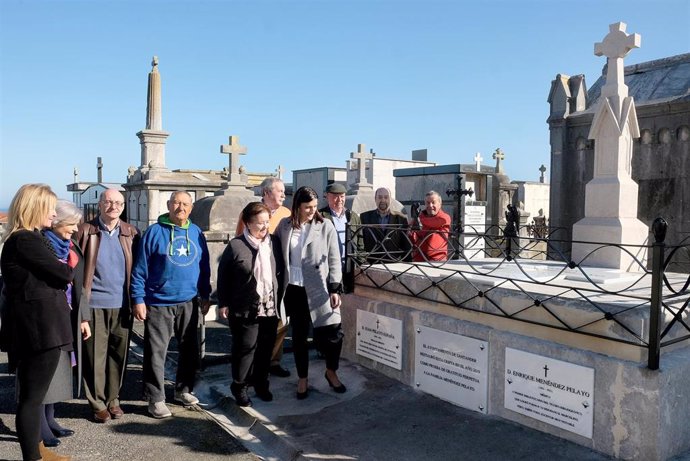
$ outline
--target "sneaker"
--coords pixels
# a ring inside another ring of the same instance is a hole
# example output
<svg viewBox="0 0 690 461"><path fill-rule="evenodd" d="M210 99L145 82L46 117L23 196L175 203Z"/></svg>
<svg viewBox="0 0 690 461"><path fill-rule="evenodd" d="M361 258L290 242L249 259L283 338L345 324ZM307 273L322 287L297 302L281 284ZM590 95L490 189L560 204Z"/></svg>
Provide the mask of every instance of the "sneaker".
<svg viewBox="0 0 690 461"><path fill-rule="evenodd" d="M159 419L166 418L172 416L172 414L166 405L164 401L158 402L150 402L148 406L148 412L155 418Z"/></svg>
<svg viewBox="0 0 690 461"><path fill-rule="evenodd" d="M174 400L186 406L194 405L199 403L199 400L192 394L188 392L180 392L176 391L175 393Z"/></svg>

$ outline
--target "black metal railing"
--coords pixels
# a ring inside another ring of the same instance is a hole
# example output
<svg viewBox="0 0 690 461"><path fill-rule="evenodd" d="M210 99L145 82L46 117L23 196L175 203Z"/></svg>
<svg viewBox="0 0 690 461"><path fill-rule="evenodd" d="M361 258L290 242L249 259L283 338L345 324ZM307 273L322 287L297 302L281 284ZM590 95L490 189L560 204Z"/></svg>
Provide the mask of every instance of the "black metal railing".
<svg viewBox="0 0 690 461"><path fill-rule="evenodd" d="M550 229L544 234L549 238L504 235L499 227L490 227L481 233L466 225L462 234L430 232L419 234L404 228L392 226L366 225L347 228L347 269L351 276L351 285L368 286L406 296L418 298L458 308L511 319L648 349L648 368L658 369L662 348L690 340L690 275L690 237L675 245L665 244L666 221L658 217L653 226L655 242L649 245L620 245L559 239L558 235L567 235L566 230ZM613 252L628 261L628 272L613 272L588 265L604 252ZM438 247L430 259L424 249L439 243L447 245L446 257L438 258ZM588 251L575 262L571 257L573 245L585 245ZM579 305L583 315L574 315L566 305L573 302ZM512 299L508 305L502 301L507 298Z"/></svg>

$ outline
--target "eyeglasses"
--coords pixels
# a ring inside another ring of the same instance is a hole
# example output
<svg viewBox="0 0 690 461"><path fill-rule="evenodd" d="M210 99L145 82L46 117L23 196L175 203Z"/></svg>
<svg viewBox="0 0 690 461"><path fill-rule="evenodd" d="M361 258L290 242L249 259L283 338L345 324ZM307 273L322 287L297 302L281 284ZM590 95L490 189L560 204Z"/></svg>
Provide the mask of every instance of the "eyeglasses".
<svg viewBox="0 0 690 461"><path fill-rule="evenodd" d="M104 200L106 201L102 201L103 204L109 207L115 207L120 208L124 206L124 202L120 201Z"/></svg>

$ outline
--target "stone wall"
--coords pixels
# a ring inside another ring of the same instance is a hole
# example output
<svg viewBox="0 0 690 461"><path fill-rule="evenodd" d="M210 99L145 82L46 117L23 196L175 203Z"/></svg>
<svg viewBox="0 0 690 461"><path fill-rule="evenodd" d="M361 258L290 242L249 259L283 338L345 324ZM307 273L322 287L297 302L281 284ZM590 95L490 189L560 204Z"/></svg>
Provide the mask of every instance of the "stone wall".
<svg viewBox="0 0 690 461"><path fill-rule="evenodd" d="M690 410L690 347L685 346L663 353L660 371L646 369L644 355L637 347L608 341L602 338L580 335L493 315L488 308L483 312L461 309L429 299L407 296L375 288L364 277L359 279L354 294L346 295L343 303L344 357L415 388L415 330L417 326L424 326L485 341L489 344L488 389L488 413L577 443L617 458L642 461L667 460L690 448L690 426L685 423ZM506 379L505 353L507 347L594 369L594 410L592 438L588 438L507 409L504 402ZM362 310L402 321L402 369L398 370L356 353L357 310ZM586 317L591 314L584 301L565 300L564 311L574 322L580 311ZM476 290L476 280L459 280L457 290ZM505 309L511 303L518 305L520 296L506 294L500 302ZM414 286L418 281L405 275L392 284ZM583 310L576 307L579 301Z"/></svg>

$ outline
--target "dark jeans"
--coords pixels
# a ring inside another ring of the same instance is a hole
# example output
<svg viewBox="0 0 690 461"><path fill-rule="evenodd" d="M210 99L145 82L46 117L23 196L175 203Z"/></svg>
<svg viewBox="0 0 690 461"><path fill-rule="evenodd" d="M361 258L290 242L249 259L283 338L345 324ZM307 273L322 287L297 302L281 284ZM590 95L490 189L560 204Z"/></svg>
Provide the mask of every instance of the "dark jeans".
<svg viewBox="0 0 690 461"><path fill-rule="evenodd" d="M43 410L43 402L54 374L58 365L61 351L58 347L46 350L30 353L22 356L18 364L17 373L19 392L16 420L17 432L24 460L38 460L42 458L39 450L39 444L41 440L41 414Z"/></svg>
<svg viewBox="0 0 690 461"><path fill-rule="evenodd" d="M285 296L285 302L286 308L290 314L290 323L292 327L292 336L293 348L298 378L308 378L308 345L307 341L310 327L312 323L310 315L306 291L303 287L288 285ZM326 357L326 368L334 371L338 371L343 336L341 324L334 324L321 327L313 327L313 334L317 349Z"/></svg>
<svg viewBox="0 0 690 461"><path fill-rule="evenodd" d="M165 401L164 381L165 361L170 340L174 334L178 343L178 355L175 390L181 392L192 392L196 375L200 363L197 330L199 318L199 310L197 305L191 300L177 305L165 306L147 306L147 317L145 323L143 377L146 397L150 403Z"/></svg>
<svg viewBox="0 0 690 461"><path fill-rule="evenodd" d="M229 315L229 323L232 335L232 376L234 382L244 384L249 377L255 388L268 388L268 376L272 350L275 342L278 320L277 316L269 317L260 317L252 318L238 317Z"/></svg>

